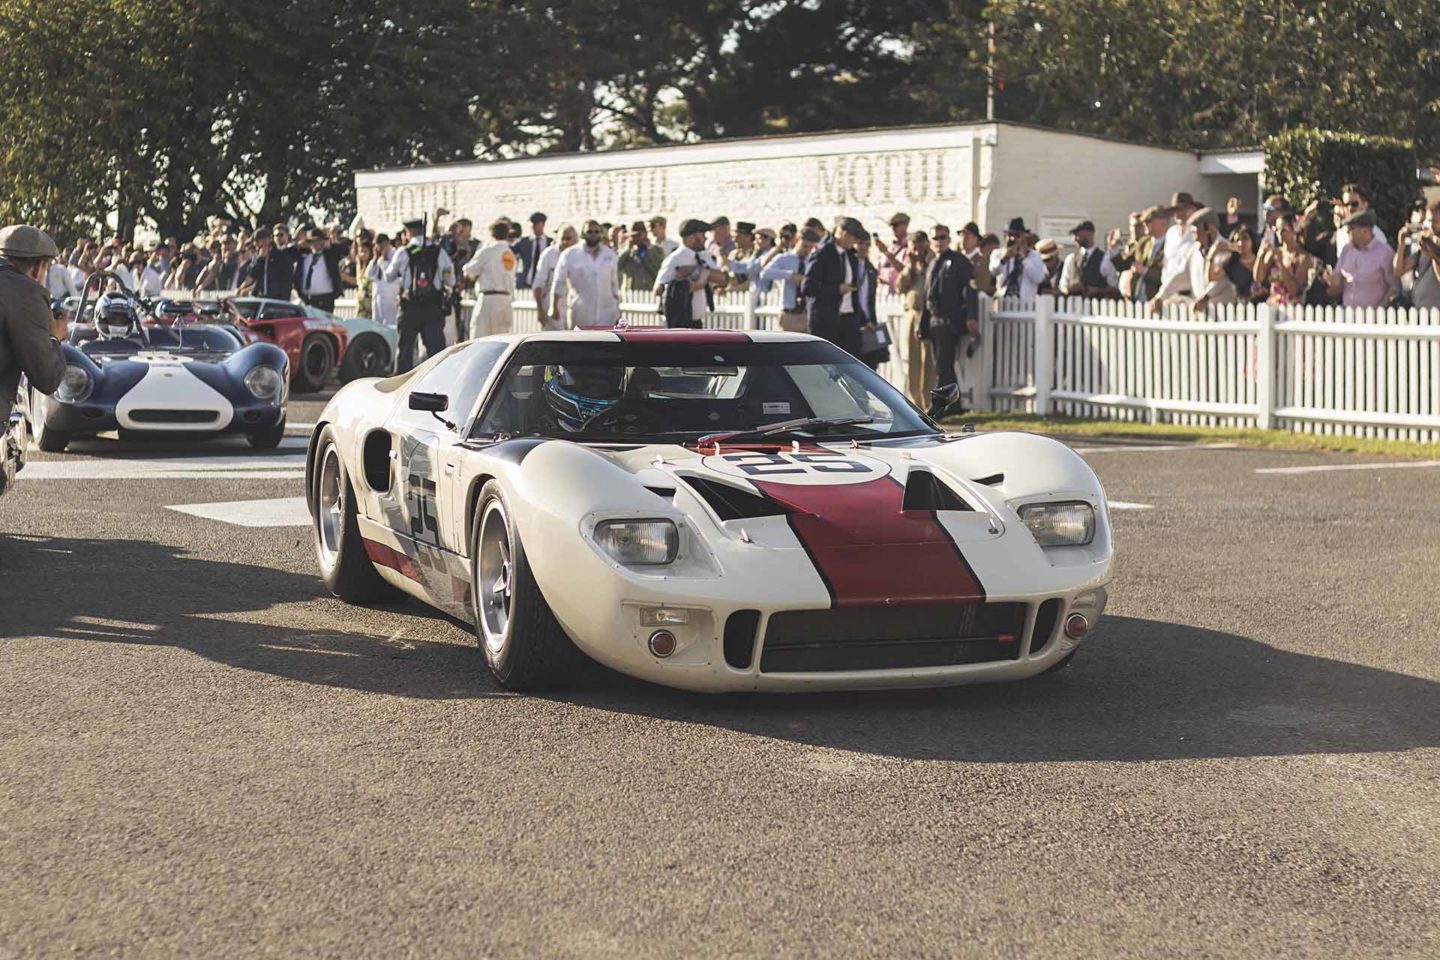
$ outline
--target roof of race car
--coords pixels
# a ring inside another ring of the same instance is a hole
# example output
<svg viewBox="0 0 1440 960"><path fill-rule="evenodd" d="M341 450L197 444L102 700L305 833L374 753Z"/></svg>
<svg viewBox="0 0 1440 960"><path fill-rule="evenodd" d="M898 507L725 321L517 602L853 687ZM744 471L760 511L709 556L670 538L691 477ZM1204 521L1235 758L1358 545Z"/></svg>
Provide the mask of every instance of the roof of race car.
<svg viewBox="0 0 1440 960"><path fill-rule="evenodd" d="M821 339L810 335L778 331L715 329L679 329L654 326L579 329L503 334L486 338L507 342L552 341L609 341L614 342L715 344L759 342L788 342L815 341Z"/></svg>

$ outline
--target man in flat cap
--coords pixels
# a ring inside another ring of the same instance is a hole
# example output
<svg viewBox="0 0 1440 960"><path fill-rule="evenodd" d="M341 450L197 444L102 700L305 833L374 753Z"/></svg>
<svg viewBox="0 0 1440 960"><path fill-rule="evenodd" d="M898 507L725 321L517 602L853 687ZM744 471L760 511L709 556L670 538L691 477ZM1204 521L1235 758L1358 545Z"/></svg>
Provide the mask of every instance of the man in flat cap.
<svg viewBox="0 0 1440 960"><path fill-rule="evenodd" d="M48 395L60 386L65 370L65 359L58 341L69 335L63 312L58 316L53 314L44 284L51 264L60 255L54 241L42 231L30 225L12 225L0 230L0 432L7 429L20 378L23 373L34 389Z"/></svg>
<svg viewBox="0 0 1440 960"><path fill-rule="evenodd" d="M706 249L715 263L719 264L734 248L736 244L731 232L731 225L728 217L721 215L710 222L711 240Z"/></svg>
<svg viewBox="0 0 1440 960"><path fill-rule="evenodd" d="M1339 252L1335 266L1325 270L1322 276L1332 297L1338 296L1345 307L1378 307L1386 305L1398 290L1398 282L1393 269L1394 251L1383 237L1378 234L1375 213L1367 207L1347 217L1343 225L1348 234L1348 242Z"/></svg>
<svg viewBox="0 0 1440 960"><path fill-rule="evenodd" d="M713 226L694 218L684 221L680 229L681 245L662 262L654 290L661 298L662 310L668 327L685 328L701 328L703 319L710 312L714 288L725 285L725 275L717 260L706 248L705 235Z"/></svg>
<svg viewBox="0 0 1440 960"><path fill-rule="evenodd" d="M396 373L403 373L414 367L416 338L423 340L427 355L433 356L446 347L444 308L448 294L455 284L455 274L452 262L441 246L427 238L424 220L416 219L405 223L405 243L393 256L385 271L385 279L399 283L400 311Z"/></svg>
<svg viewBox="0 0 1440 960"><path fill-rule="evenodd" d="M1170 225L1168 209L1159 205L1149 207L1133 217L1132 231L1136 234L1126 247L1121 263L1124 270L1120 285L1122 294L1130 301L1147 302L1155 296L1162 283L1165 237Z"/></svg>
<svg viewBox="0 0 1440 960"><path fill-rule="evenodd" d="M521 237L513 244L513 251L519 261L516 287L520 289L529 289L533 286L540 259L546 249L553 243L545 233L547 221L546 215L541 212L535 212L529 217L530 235Z"/></svg>
<svg viewBox="0 0 1440 960"><path fill-rule="evenodd" d="M810 333L830 341L858 358L861 352L861 328L863 320L856 294L860 285L861 269L853 247L866 232L858 220L850 216L840 220L832 236L818 246L807 264L802 292L807 299Z"/></svg>
<svg viewBox="0 0 1440 960"><path fill-rule="evenodd" d="M1091 220L1084 220L1069 231L1078 248L1066 258L1060 281L1059 289L1062 295L1101 298L1112 298L1118 295L1118 273L1106 252L1097 248L1095 244L1095 225Z"/></svg>
<svg viewBox="0 0 1440 960"><path fill-rule="evenodd" d="M879 280L889 292L895 293L899 277L910 260L909 235L910 216L903 212L897 212L887 221L893 233L893 244L889 244L877 234L874 239L875 248L882 253L882 262L878 272Z"/></svg>

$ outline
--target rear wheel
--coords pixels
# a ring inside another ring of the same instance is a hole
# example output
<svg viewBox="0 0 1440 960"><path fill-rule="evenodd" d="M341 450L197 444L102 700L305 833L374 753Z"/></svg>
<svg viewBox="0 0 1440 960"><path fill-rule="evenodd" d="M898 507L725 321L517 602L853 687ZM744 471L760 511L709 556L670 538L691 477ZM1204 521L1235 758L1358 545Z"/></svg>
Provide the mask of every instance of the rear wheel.
<svg viewBox="0 0 1440 960"><path fill-rule="evenodd" d="M517 691L540 691L561 687L574 678L585 659L561 627L537 586L501 485L492 479L482 488L472 532L472 593L477 637L492 674L507 688Z"/></svg>
<svg viewBox="0 0 1440 960"><path fill-rule="evenodd" d="M336 359L336 349L332 340L323 334L316 333L306 336L302 342L299 358L291 384L297 392L318 392L335 373Z"/></svg>
<svg viewBox="0 0 1440 960"><path fill-rule="evenodd" d="M342 382L347 383L359 378L388 376L392 368L392 358L389 346L383 337L372 333L367 333L353 339L349 344L340 367L339 377Z"/></svg>
<svg viewBox="0 0 1440 960"><path fill-rule="evenodd" d="M31 432L37 447L44 452L58 453L64 451L72 437L70 433L47 427L48 406L49 398L32 389L31 394L30 410L32 419Z"/></svg>
<svg viewBox="0 0 1440 960"><path fill-rule="evenodd" d="M358 525L358 516L354 492L344 468L332 429L327 427L321 436L312 499L312 531L323 579L334 595L352 604L378 604L398 602L404 599L404 593L383 579L366 553Z"/></svg>

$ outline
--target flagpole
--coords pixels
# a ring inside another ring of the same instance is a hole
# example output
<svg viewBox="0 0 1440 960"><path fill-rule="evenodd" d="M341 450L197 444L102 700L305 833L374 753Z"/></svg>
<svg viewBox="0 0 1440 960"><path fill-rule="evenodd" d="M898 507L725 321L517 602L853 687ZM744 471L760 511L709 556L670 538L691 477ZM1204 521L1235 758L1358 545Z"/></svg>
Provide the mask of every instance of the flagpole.
<svg viewBox="0 0 1440 960"><path fill-rule="evenodd" d="M995 69L994 65L996 50L996 29L993 19L988 25L988 54L986 70L987 89L986 94L986 120L992 122L995 118Z"/></svg>

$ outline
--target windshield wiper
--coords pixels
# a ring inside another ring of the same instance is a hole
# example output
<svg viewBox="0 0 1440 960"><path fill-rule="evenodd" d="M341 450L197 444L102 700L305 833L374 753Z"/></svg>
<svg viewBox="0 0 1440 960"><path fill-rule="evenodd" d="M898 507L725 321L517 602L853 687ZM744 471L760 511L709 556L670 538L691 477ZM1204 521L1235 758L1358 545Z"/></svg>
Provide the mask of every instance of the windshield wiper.
<svg viewBox="0 0 1440 960"><path fill-rule="evenodd" d="M815 429L823 427L833 427L874 422L874 417L866 416L843 416L841 417L824 417L802 418L786 421L781 421L753 429L707 434L696 441L698 445L717 444L744 438L766 437L781 434Z"/></svg>

